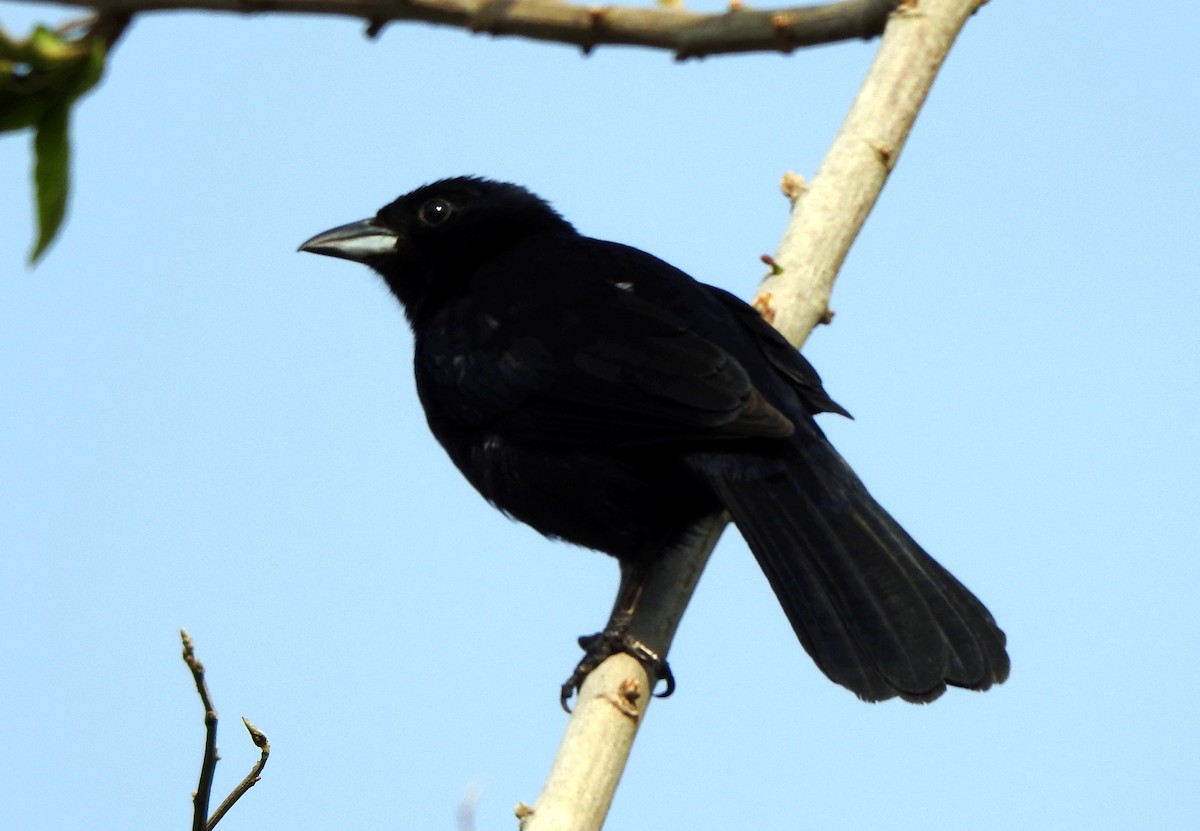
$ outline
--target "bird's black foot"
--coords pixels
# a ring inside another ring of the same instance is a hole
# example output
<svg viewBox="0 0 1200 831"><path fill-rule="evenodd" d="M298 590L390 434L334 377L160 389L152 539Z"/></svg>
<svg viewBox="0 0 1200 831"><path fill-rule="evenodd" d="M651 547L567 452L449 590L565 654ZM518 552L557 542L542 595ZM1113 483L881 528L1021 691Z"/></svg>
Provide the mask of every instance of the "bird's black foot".
<svg viewBox="0 0 1200 831"><path fill-rule="evenodd" d="M659 679L665 682L665 689L660 693L653 693L657 697L664 698L671 695L675 688L675 680L667 662L643 643L625 632L606 629L602 632L580 637L578 641L585 654L561 689L560 702L566 712L570 712L569 700L581 687L588 674L612 655L624 653L636 659L645 669L655 685Z"/></svg>

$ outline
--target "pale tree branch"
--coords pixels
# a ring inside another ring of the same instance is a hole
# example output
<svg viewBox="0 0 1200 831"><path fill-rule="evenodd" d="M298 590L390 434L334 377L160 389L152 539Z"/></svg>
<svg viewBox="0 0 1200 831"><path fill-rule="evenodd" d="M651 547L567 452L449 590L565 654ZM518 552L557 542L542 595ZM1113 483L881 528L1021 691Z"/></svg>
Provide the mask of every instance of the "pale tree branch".
<svg viewBox="0 0 1200 831"><path fill-rule="evenodd" d="M602 826L657 679L649 678L643 665L627 654L616 654L605 661L587 677L579 691L566 732L542 792L534 806L518 805L517 813L522 831L594 831ZM729 519L723 512L702 520L656 562L644 586L642 599L627 633L659 654L665 656L710 554Z"/></svg>
<svg viewBox="0 0 1200 831"><path fill-rule="evenodd" d="M756 308L799 348L817 323L830 318L828 304L837 272L890 174L942 64L966 20L988 0L913 0L902 3L891 19L872 66L844 123L810 184L806 185L792 174L784 177L783 189L793 200L792 215L774 260L778 267L763 280L753 301Z"/></svg>
<svg viewBox="0 0 1200 831"><path fill-rule="evenodd" d="M418 21L499 36L515 36L578 46L586 52L599 45L630 45L670 50L678 60L714 55L765 51L787 53L801 47L853 39L867 39L879 35L890 11L897 5L897 0L844 0L826 4L770 10L751 10L734 0L727 12L708 15L679 8L642 8L621 6L573 4L551 0L49 0L57 4L91 8L103 13L136 13L189 10L243 13L325 14L359 18L369 23L368 33L375 34L389 22ZM16 0L20 2L43 2L47 0Z"/></svg>
<svg viewBox="0 0 1200 831"><path fill-rule="evenodd" d="M804 187L796 176L784 177L785 192L793 199L792 215L775 259L778 267L763 281L754 305L798 347L827 313L827 304L836 274L894 165L937 73L957 35L982 0L909 0L890 18L873 65L838 134L812 182ZM543 792L533 807L518 805L521 831L596 831L601 828L648 701L649 680L638 662L622 654L605 661L585 682ZM693 529L691 539L657 564L630 630L648 648L664 656L704 565L727 519L717 514Z"/></svg>

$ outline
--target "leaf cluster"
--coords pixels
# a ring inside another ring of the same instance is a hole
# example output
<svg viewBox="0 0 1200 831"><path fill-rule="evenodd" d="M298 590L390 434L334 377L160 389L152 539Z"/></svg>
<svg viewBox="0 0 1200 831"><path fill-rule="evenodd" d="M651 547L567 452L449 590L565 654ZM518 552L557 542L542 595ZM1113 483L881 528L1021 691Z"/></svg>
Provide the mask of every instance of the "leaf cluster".
<svg viewBox="0 0 1200 831"><path fill-rule="evenodd" d="M33 134L33 180L37 213L37 238L29 258L30 263L36 262L54 239L65 215L69 183L69 124L71 109L76 102L102 78L109 39L90 30L76 36L39 25L28 38L16 39L0 28L0 132L31 130Z"/></svg>

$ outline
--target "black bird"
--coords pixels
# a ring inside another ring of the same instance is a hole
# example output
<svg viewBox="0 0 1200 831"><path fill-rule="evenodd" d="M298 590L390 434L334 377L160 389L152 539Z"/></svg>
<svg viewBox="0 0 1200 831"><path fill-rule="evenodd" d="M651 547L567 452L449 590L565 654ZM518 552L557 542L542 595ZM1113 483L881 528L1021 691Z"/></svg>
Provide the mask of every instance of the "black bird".
<svg viewBox="0 0 1200 831"><path fill-rule="evenodd" d="M804 647L824 674L865 700L932 701L950 685L981 691L1005 680L1010 670L1004 635L981 602L921 548L876 501L816 425L813 416L821 411L849 415L826 394L812 366L747 304L638 249L582 236L544 201L518 185L461 176L420 187L381 209L374 218L331 229L303 243L301 250L362 262L380 274L401 304L415 335L415 382L431 430L463 475L495 507L544 534L611 554L621 563L622 585L606 632L580 641L590 652L563 690L564 702L598 660L616 650L631 651L671 685L669 669L623 631L644 567L703 517L725 508L755 555Z"/></svg>

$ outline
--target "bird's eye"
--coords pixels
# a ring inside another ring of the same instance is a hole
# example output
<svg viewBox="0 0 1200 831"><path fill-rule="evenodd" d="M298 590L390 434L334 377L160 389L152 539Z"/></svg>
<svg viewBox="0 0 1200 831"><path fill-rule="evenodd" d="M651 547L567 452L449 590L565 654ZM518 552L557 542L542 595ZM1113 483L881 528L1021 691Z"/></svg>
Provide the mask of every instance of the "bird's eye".
<svg viewBox="0 0 1200 831"><path fill-rule="evenodd" d="M447 200L440 198L433 198L422 204L418 210L418 219L423 223L431 227L435 227L444 223L450 216L452 212L452 206Z"/></svg>

